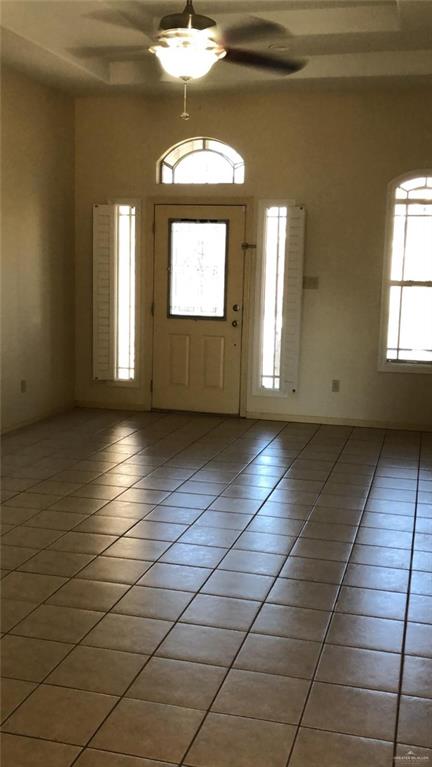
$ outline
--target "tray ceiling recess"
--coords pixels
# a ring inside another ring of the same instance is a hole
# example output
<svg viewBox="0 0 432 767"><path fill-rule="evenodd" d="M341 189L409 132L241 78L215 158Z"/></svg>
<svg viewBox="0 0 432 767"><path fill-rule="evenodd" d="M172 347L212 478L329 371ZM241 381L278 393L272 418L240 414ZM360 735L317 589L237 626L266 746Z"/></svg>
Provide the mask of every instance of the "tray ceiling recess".
<svg viewBox="0 0 432 767"><path fill-rule="evenodd" d="M254 60L276 60L282 67L238 66L234 59L216 63L205 76L193 82L194 90L241 90L249 87L290 86L294 83L340 83L354 81L369 83L390 79L411 82L432 80L432 0L201 0L194 0L195 13L215 19L218 39L224 40L232 30L236 33L235 47L247 50ZM75 93L110 92L128 92L167 93L178 90L178 81L166 73L149 49L156 41L161 17L182 12L182 0L155 2L151 0L90 0L86 3L79 0L6 0L1 3L2 61L39 79ZM304 66L290 73L283 64L290 61L303 62ZM249 30L249 37L242 40L242 29ZM255 26L259 34L250 34Z"/></svg>

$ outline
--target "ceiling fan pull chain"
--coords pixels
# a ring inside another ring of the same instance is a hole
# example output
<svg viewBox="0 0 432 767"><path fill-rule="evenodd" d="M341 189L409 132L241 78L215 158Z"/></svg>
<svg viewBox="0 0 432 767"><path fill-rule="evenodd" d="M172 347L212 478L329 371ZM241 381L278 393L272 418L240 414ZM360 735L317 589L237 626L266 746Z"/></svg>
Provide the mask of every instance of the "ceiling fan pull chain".
<svg viewBox="0 0 432 767"><path fill-rule="evenodd" d="M183 111L181 115L180 114L181 119L185 120L189 120L190 119L190 115L187 110L187 91L188 81L184 80L183 101Z"/></svg>

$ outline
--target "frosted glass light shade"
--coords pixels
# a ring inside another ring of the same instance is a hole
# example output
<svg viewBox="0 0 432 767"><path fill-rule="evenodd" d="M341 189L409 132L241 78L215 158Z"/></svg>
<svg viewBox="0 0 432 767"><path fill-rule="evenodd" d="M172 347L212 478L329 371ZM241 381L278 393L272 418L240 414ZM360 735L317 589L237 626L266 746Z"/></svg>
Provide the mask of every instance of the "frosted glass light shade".
<svg viewBox="0 0 432 767"><path fill-rule="evenodd" d="M171 76L186 80L200 78L207 74L216 62L225 55L225 50L209 37L206 30L201 31L192 28L188 29L178 29L165 31L159 36L158 43L149 49L158 57L164 70Z"/></svg>

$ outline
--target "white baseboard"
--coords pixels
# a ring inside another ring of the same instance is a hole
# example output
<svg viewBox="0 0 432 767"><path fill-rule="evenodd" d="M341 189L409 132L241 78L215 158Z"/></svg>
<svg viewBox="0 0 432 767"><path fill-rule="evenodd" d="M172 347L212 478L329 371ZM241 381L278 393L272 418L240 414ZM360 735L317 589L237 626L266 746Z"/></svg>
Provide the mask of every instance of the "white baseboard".
<svg viewBox="0 0 432 767"><path fill-rule="evenodd" d="M425 431L432 431L432 424L417 424L402 422L391 422L374 420L341 418L332 417L280 414L261 412L247 411L246 418L253 418L261 420L292 422L298 423L299 422L317 424L322 424L346 426L369 428L376 428L396 430Z"/></svg>
<svg viewBox="0 0 432 767"><path fill-rule="evenodd" d="M1 429L1 434L4 435L47 419L74 409L76 403L72 402L70 404L47 410L35 417L14 423Z"/></svg>
<svg viewBox="0 0 432 767"><path fill-rule="evenodd" d="M362 419L352 419L316 416L279 414L263 412L248 411L244 417L251 419L285 422L335 425L370 428L432 432L432 424L417 424L402 422L392 422ZM106 402L102 403L95 401L79 400L69 405L49 410L33 418L7 426L0 432L7 435L11 432L73 409L74 407L81 408L138 412L153 412L143 405L129 404L122 404L120 407L118 402Z"/></svg>
<svg viewBox="0 0 432 767"><path fill-rule="evenodd" d="M76 400L74 406L78 408L101 409L122 411L151 412L150 408L143 405L132 404L126 403L119 405L118 401L116 402L104 402L84 400Z"/></svg>

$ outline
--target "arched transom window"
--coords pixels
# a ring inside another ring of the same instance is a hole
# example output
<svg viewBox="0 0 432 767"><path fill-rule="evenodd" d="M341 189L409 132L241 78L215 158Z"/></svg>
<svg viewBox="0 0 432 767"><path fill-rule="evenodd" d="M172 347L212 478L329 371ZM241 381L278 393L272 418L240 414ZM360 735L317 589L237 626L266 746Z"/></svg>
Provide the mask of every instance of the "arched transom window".
<svg viewBox="0 0 432 767"><path fill-rule="evenodd" d="M159 162L159 182L165 184L244 184L244 161L240 154L234 149L222 141L209 138L193 138L180 143L168 151Z"/></svg>
<svg viewBox="0 0 432 767"><path fill-rule="evenodd" d="M409 365L431 370L432 360L432 172L425 172L401 177L391 185L389 207L389 230L387 264L384 280L384 308L383 361L386 366L401 369Z"/></svg>

